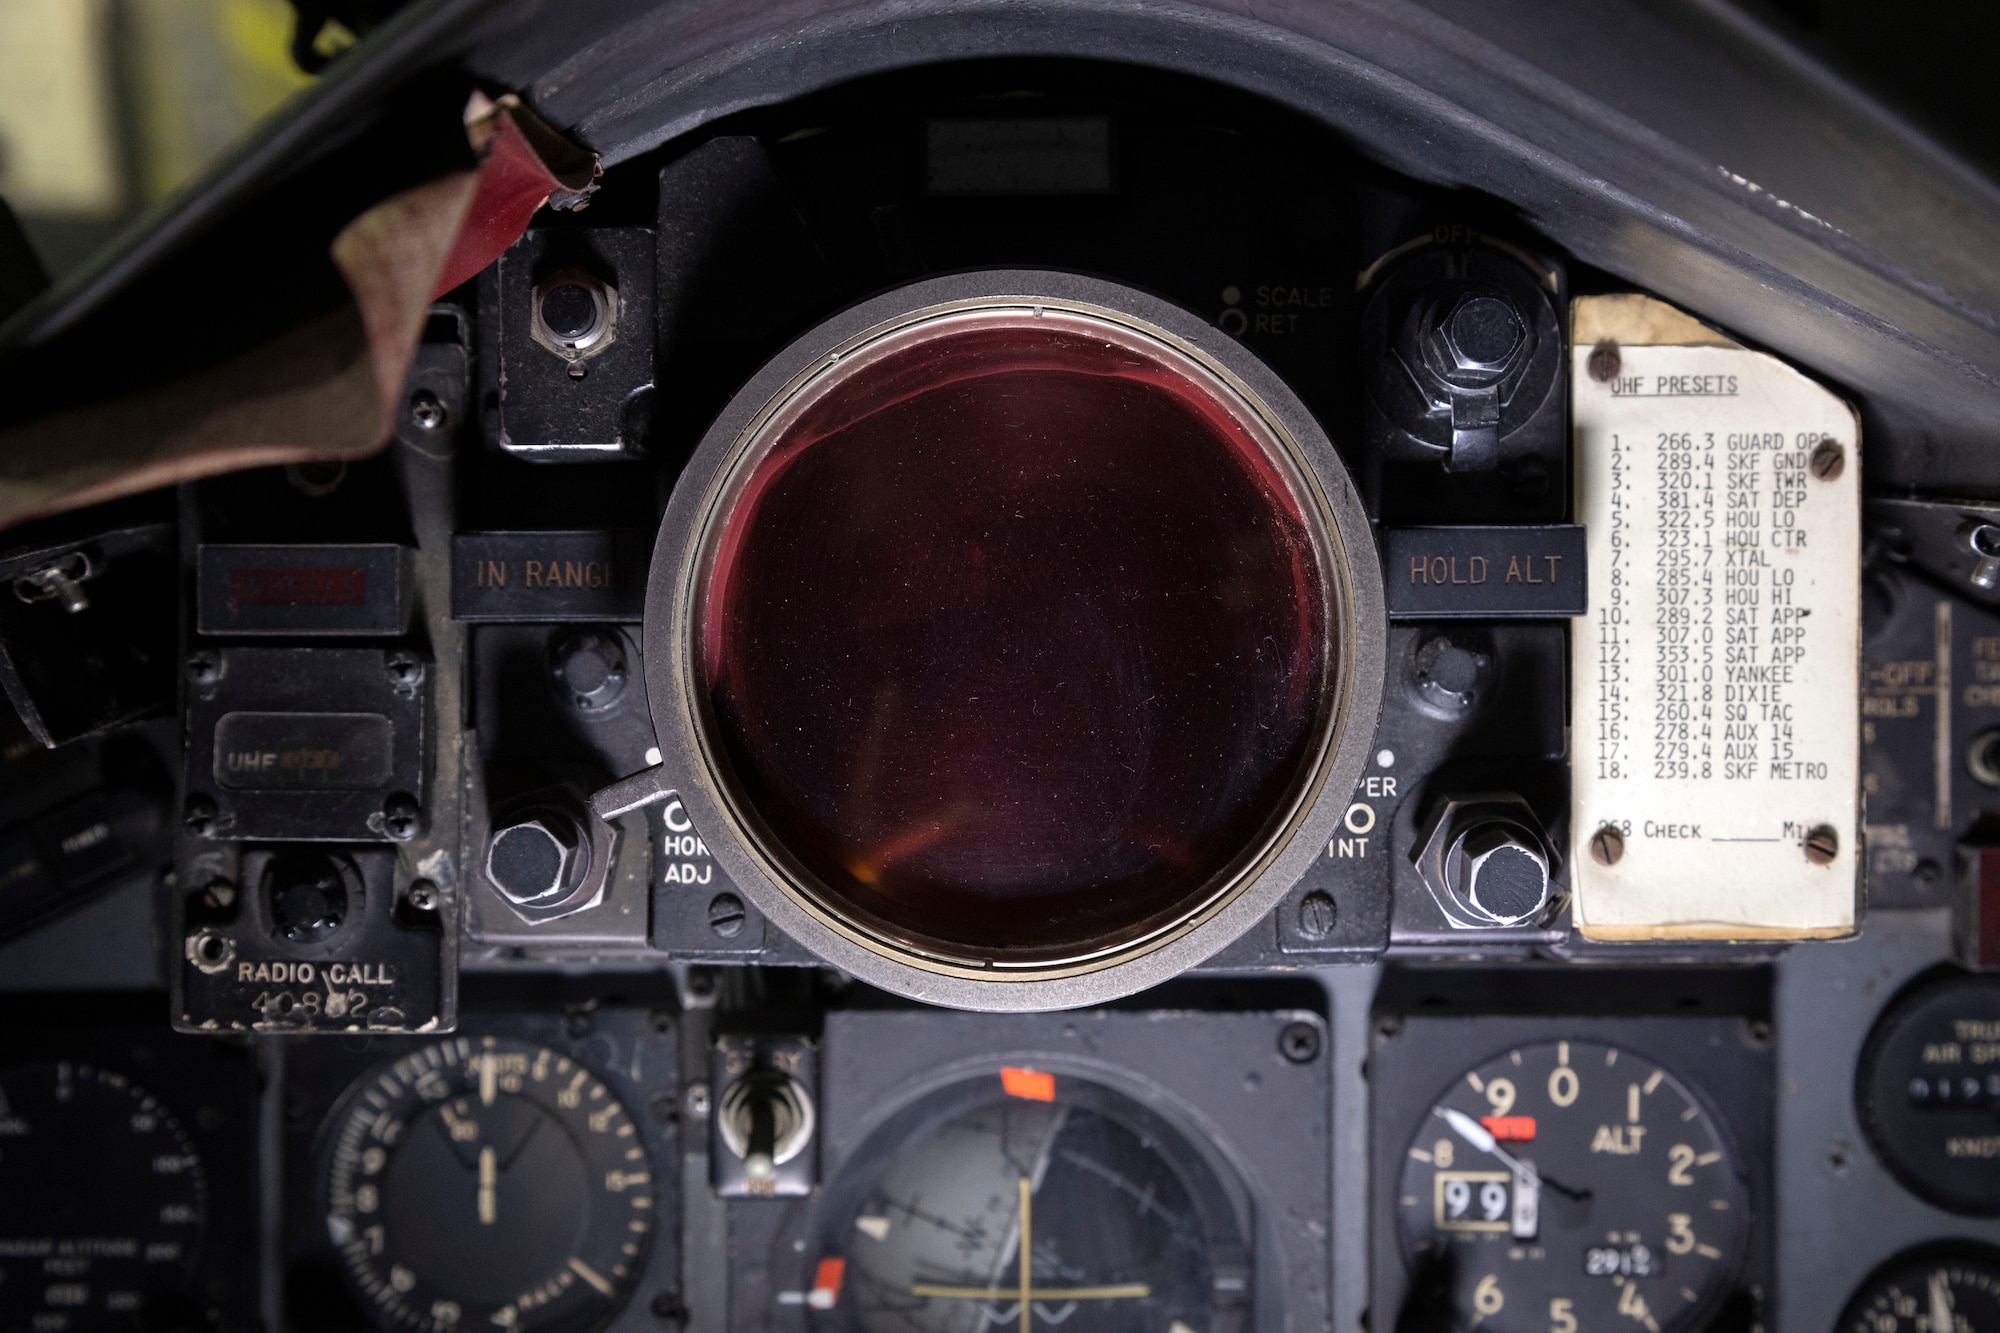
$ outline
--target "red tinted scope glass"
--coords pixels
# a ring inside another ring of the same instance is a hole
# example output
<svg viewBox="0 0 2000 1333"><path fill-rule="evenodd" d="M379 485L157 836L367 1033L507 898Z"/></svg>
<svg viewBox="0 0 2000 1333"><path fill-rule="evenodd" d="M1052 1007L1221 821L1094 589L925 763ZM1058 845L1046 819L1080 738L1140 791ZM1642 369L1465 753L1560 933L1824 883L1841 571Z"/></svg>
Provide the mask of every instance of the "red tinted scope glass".
<svg viewBox="0 0 2000 1333"><path fill-rule="evenodd" d="M847 930L959 965L1044 966L1098 957L1169 932L1223 900L1296 809L1325 748L1336 665L1324 529L1290 453L1244 394L1166 338L1090 310L998 306L923 317L822 366L757 426L710 525L692 635L704 740L726 801L792 889Z"/></svg>

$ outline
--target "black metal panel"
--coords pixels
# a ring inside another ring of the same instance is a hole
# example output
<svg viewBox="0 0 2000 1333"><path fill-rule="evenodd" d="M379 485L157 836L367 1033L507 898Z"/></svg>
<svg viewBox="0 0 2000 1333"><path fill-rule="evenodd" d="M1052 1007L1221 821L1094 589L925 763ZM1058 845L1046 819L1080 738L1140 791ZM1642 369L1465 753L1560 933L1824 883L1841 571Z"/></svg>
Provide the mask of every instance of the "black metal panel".
<svg viewBox="0 0 2000 1333"><path fill-rule="evenodd" d="M828 1012L820 1052L821 1190L817 1199L792 1203L742 1201L729 1206L731 1257L729 1311L717 1326L778 1331L810 1327L801 1297L813 1287L821 1220L814 1211L837 1193L840 1172L896 1112L956 1079L995 1079L1001 1065L1022 1066L1065 1080L1096 1082L1135 1099L1186 1131L1242 1177L1258 1252L1251 1281L1258 1331L1329 1327L1331 1286L1326 1239L1332 1228L1329 1095L1333 1053L1322 1016L1297 1008L1212 1013L1189 1009L1004 1016L913 1010ZM1274 988L1266 998L1295 998Z"/></svg>
<svg viewBox="0 0 2000 1333"><path fill-rule="evenodd" d="M1750 968L1733 973L1629 969L1588 979L1568 970L1516 968L1501 980L1474 972L1390 972L1376 998L1367 1068L1371 1106L1370 1177L1371 1299L1386 1322L1418 1298L1398 1244L1396 1187L1406 1151L1434 1101L1467 1071L1512 1047L1552 1040L1600 1041L1627 1048L1677 1075L1714 1116L1745 1175L1753 1224L1733 1288L1753 1310L1771 1298L1775 1228L1756 1224L1772 1216L1771 1146L1774 1111L1774 1042L1769 1016L1769 975ZM1496 992L1507 996L1503 1017L1490 1012Z"/></svg>
<svg viewBox="0 0 2000 1333"><path fill-rule="evenodd" d="M161 523L85 531L59 544L32 544L0 556L0 686L35 740L50 747L167 709L174 699L177 574L172 554L173 529Z"/></svg>
<svg viewBox="0 0 2000 1333"><path fill-rule="evenodd" d="M615 162L647 150L727 109L765 105L853 78L922 62L1058 55L1152 65L1232 84L1300 110L1348 135L1366 154L1422 180L1474 191L1511 204L1579 259L1652 289L1869 396L1878 477L1991 488L1974 420L2000 397L2000 286L1967 263L1942 270L1940 253L1992 254L1995 188L1751 23L1634 3L1509 7L1507 44L1562 66L1593 62L1592 88L1622 90L1617 106L1585 95L1481 35L1414 4L1294 7L1272 23L1205 4L1142 8L1112 0L1044 6L950 2L880 8L803 2L782 6L656 8L607 39L553 58L509 33L474 51L475 67L533 89L545 111ZM1841 151L1822 154L1781 193L1744 173L1761 171L1798 145L1834 141ZM1904 201L1891 226L1871 226L1886 197ZM1715 85L1718 69L1754 70Z"/></svg>
<svg viewBox="0 0 2000 1333"><path fill-rule="evenodd" d="M174 1026L183 1031L359 1032L444 1031L454 1022L454 1008L445 975L445 943L435 910L418 909L396 899L394 857L384 849L325 850L306 846L254 846L244 850L232 870L186 896L173 962ZM324 915L303 924L285 890L301 862L318 862L334 883L316 905Z"/></svg>
<svg viewBox="0 0 2000 1333"><path fill-rule="evenodd" d="M216 839L403 841L415 834L428 784L426 727L429 692L426 665L412 653L368 648L235 648L194 654L189 669L192 684L185 792L189 830Z"/></svg>
<svg viewBox="0 0 2000 1333"><path fill-rule="evenodd" d="M644 454L651 423L656 334L653 234L649 228L546 226L527 231L482 278L482 356L480 366L489 403L483 419L489 441L515 456L546 462L590 462ZM566 356L551 339L543 314L543 292L567 279L593 286L603 304L595 342Z"/></svg>

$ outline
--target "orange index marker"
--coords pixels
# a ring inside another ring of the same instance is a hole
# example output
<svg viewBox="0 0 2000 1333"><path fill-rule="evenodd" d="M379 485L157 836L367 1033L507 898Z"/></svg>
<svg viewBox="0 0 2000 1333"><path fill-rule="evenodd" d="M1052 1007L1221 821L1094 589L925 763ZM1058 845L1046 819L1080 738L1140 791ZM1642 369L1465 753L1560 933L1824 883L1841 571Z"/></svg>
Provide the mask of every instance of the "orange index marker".
<svg viewBox="0 0 2000 1333"><path fill-rule="evenodd" d="M1537 1130L1536 1121L1533 1116L1480 1116L1479 1123L1499 1142L1530 1142L1535 1139Z"/></svg>
<svg viewBox="0 0 2000 1333"><path fill-rule="evenodd" d="M1052 1102L1055 1097L1055 1079L1053 1074L1019 1067L1000 1068L1000 1076L1004 1092L1009 1096L1033 1101Z"/></svg>

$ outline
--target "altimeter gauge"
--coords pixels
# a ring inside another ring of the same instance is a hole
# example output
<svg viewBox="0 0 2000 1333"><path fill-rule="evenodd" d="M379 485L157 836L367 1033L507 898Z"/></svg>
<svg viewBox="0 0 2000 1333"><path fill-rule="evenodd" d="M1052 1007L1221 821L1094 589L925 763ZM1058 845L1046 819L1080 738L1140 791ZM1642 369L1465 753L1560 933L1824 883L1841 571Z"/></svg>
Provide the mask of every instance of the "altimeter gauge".
<svg viewBox="0 0 2000 1333"><path fill-rule="evenodd" d="M1396 1209L1413 1291L1443 1292L1455 1328L1524 1333L1596 1333L1624 1329L1671 1333L1694 1327L1721 1300L1736 1269L1746 1231L1747 1190L1723 1133L1699 1100L1671 1074L1628 1049L1590 1041L1552 1041L1515 1047L1467 1072L1443 1093L1414 1131L1401 1175Z"/></svg>
<svg viewBox="0 0 2000 1333"><path fill-rule="evenodd" d="M323 1179L326 1225L352 1282L382 1327L443 1332L465 1328L577 1332L600 1326L623 1304L640 1270L655 1222L651 1165L631 1119L615 1095L584 1065L550 1049L491 1036L463 1037L431 1045L369 1073L353 1087L336 1118Z"/></svg>

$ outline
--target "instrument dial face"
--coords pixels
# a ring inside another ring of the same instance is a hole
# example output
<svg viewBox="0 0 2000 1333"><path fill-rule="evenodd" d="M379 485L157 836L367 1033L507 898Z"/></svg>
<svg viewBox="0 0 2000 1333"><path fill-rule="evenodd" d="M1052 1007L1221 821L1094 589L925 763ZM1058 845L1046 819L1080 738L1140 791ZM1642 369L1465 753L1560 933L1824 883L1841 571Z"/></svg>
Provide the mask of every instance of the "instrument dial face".
<svg viewBox="0 0 2000 1333"><path fill-rule="evenodd" d="M21 1066L0 1073L0 1328L44 1331L137 1328L179 1306L199 1248L206 1208L203 1165L179 1123L155 1097L119 1073L74 1061Z"/></svg>
<svg viewBox="0 0 2000 1333"><path fill-rule="evenodd" d="M351 1280L381 1327L446 1332L457 1329L582 1330L597 1327L621 1306L640 1270L655 1220L649 1159L625 1107L587 1068L553 1050L495 1037L467 1037L429 1046L367 1075L351 1092L336 1123L324 1180L327 1226Z"/></svg>
<svg viewBox="0 0 2000 1333"><path fill-rule="evenodd" d="M1904 1185L1936 1206L1978 1216L2000 1215L2000 976L1949 973L1914 985L1896 998L1873 1028L1858 1065L1857 1090L1859 1117L1876 1152Z"/></svg>
<svg viewBox="0 0 2000 1333"><path fill-rule="evenodd" d="M1100 1086L1070 1079L1059 1097L1052 1074L1036 1098L950 1090L880 1131L837 1182L810 1292L801 1294L816 1328L889 1333L1025 1333L1068 1325L1105 1333L1233 1333L1247 1326L1251 1299L1249 1257L1236 1211L1216 1174L1189 1141L1150 1111Z"/></svg>
<svg viewBox="0 0 2000 1333"><path fill-rule="evenodd" d="M1524 1044L1465 1073L1432 1107L1410 1143L1399 1185L1398 1216L1414 1292L1434 1291L1449 1302L1454 1327L1521 1333L1671 1333L1694 1326L1723 1294L1736 1266L1746 1226L1747 1192L1725 1139L1703 1107L1673 1075L1626 1049L1585 1040Z"/></svg>
<svg viewBox="0 0 2000 1333"><path fill-rule="evenodd" d="M1924 1247L1898 1256L1873 1274L1851 1299L1837 1326L1837 1333L2000 1333L2000 1250L1966 1243Z"/></svg>

